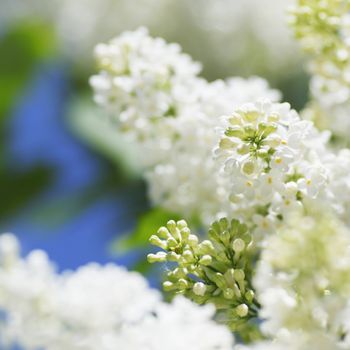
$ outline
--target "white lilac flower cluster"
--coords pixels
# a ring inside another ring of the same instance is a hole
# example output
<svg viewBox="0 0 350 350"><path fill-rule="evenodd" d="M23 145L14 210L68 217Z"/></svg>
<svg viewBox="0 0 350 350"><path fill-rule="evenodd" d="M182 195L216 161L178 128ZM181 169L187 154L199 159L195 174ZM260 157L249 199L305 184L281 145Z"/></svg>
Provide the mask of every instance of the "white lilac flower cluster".
<svg viewBox="0 0 350 350"><path fill-rule="evenodd" d="M183 295L199 304L214 304L217 310L217 315L245 344L236 348L249 349L276 349L305 350L317 347L324 349L350 349L349 307L350 303L350 149L333 150L330 145L331 132L318 130L310 120L305 120L287 103L278 103L278 92L268 88L266 82L257 78L248 80L236 79L209 83L199 77L198 65L172 46L159 39L151 39L143 28L135 32L127 33L108 44L97 48L98 62L101 72L91 79L96 101L108 111L119 129L138 146L144 160L146 175L154 202L176 211L196 224L200 223L205 226L216 217L224 216L211 225L204 240L187 226L185 221L170 221L150 238L150 242L162 250L148 256L149 262L170 263L163 286L167 292ZM163 56L154 67L151 58L155 53ZM120 53L125 51L125 41L129 41L126 60ZM112 68L126 62L128 70ZM139 66L148 68L141 72Z"/></svg>
<svg viewBox="0 0 350 350"><path fill-rule="evenodd" d="M348 221L349 211L348 197L350 192L349 165L350 160L348 148L335 152L328 147L329 132L319 132L310 121L302 120L296 111L291 109L288 103L278 104L267 101L260 101L253 104L245 104L229 116L225 117L226 125L222 130L222 136L218 147L215 152L224 165L224 172L229 178L229 199L234 205L234 212L236 216L240 216L247 222L251 221L257 232L272 232L290 211L302 210L311 202L323 203L329 206L343 219Z"/></svg>
<svg viewBox="0 0 350 350"><path fill-rule="evenodd" d="M95 93L95 101L105 109L115 124L115 128L125 134L139 150L144 165L151 198L154 203L205 225L222 216L236 217L255 227L258 232L273 231L291 208L302 208L304 203L313 200L330 202L332 207L344 218L348 215L347 197L350 190L347 175L347 152L342 150L338 156L328 146L329 132L319 132L310 121L305 121L287 104L278 104L279 95L278 91L270 89L265 81L259 78L234 78L209 82L199 77L200 65L183 53L177 44L168 44L160 38L151 38L145 28L132 32L126 32L109 43L98 45L95 51L100 73L92 77L90 81ZM340 182L344 185L341 190L342 196L338 197Z"/></svg>
<svg viewBox="0 0 350 350"><path fill-rule="evenodd" d="M291 13L291 23L294 29L296 37L300 42L305 51L311 54L310 71L312 75L310 86L311 94L313 99L305 112L306 116L313 119L319 127L331 130L342 143L348 143L348 135L350 128L350 118L348 117L350 109L350 14L350 2L346 0L298 0Z"/></svg>
<svg viewBox="0 0 350 350"><path fill-rule="evenodd" d="M200 307L182 298L177 298L170 305L162 302L158 291L149 288L145 279L137 273L129 272L123 268L112 264L104 266L93 264L82 267L76 271L58 274L44 252L40 251L33 251L23 260L19 255L19 246L15 236L3 233L0 237L0 308L3 314L0 324L0 334L1 348L14 344L18 344L25 349L63 350L61 349L78 350L146 349L153 350L163 349L165 343L167 348L183 350L190 348L209 350L230 350L233 346L233 338L229 331L212 320L214 309L210 306Z"/></svg>
<svg viewBox="0 0 350 350"><path fill-rule="evenodd" d="M265 336L276 338L273 343L268 342L252 348L263 349L285 349L302 350L318 348L323 349L350 349L350 330L349 326L350 298L350 233L348 228L340 221L317 208L312 208L313 214L307 217L298 215L294 216L278 234L268 238L257 268L254 284L257 292L257 297L261 305L260 316L263 321L261 329Z"/></svg>
<svg viewBox="0 0 350 350"><path fill-rule="evenodd" d="M201 222L210 223L217 213L229 210L231 206L225 195L226 186L225 179L219 175L219 168L211 154L220 137L214 129L221 124L219 116L230 112L243 103L263 98L268 98L276 102L280 96L278 91L270 89L265 80L258 78L243 79L239 78L231 78L225 81L218 80L210 83L199 77L200 65L181 52L180 46L173 44L168 44L160 38L152 39L145 28L132 32L126 32L109 43L98 45L95 52L101 72L91 78L91 84L95 92L95 101L106 109L117 126L138 148L142 155L141 160L147 168L146 176L150 189L150 196L154 202L188 217L197 217Z"/></svg>

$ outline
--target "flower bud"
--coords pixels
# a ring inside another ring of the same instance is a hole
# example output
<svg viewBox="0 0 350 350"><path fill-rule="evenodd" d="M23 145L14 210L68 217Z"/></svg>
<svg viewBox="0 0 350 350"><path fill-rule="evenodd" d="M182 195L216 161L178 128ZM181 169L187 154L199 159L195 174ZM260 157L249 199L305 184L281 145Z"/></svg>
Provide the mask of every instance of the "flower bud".
<svg viewBox="0 0 350 350"><path fill-rule="evenodd" d="M242 304L238 306L237 306L235 310L236 310L237 315L240 317L246 317L248 315L249 309L247 305L246 304Z"/></svg>
<svg viewBox="0 0 350 350"><path fill-rule="evenodd" d="M245 247L246 247L245 243L242 239L238 238L234 240L232 244L232 249L233 249L235 253L242 253L240 252L244 251Z"/></svg>
<svg viewBox="0 0 350 350"><path fill-rule="evenodd" d="M166 248L167 250L167 244L157 236L156 235L152 235L149 240L149 242L153 245L157 246L165 250Z"/></svg>
<svg viewBox="0 0 350 350"><path fill-rule="evenodd" d="M159 252L155 254L149 254L147 255L147 259L150 263L161 262L165 262L167 259L167 253L163 252Z"/></svg>
<svg viewBox="0 0 350 350"><path fill-rule="evenodd" d="M194 294L198 296L204 296L207 288L205 284L201 282L198 282L194 284L193 289Z"/></svg>
<svg viewBox="0 0 350 350"><path fill-rule="evenodd" d="M209 266L212 262L212 257L209 255L204 255L199 261L200 264L205 266Z"/></svg>

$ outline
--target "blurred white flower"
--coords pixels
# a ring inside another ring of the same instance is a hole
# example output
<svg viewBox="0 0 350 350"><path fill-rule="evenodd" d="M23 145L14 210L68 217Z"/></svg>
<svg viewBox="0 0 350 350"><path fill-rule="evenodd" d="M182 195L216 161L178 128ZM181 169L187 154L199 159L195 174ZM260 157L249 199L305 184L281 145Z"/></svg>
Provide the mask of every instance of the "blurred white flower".
<svg viewBox="0 0 350 350"><path fill-rule="evenodd" d="M317 338L321 336L322 341L316 342L325 345L322 349L348 348L349 344L349 329L348 325L350 285L350 239L349 230L335 217L331 213L317 207L309 209L310 216L295 215L291 216L284 227L280 229L276 235L271 236L265 240L261 258L256 273L254 284L261 307L260 316L263 320L261 328L264 334L281 340L287 334L291 333L290 342L294 345L293 349L312 349Z"/></svg>
<svg viewBox="0 0 350 350"><path fill-rule="evenodd" d="M49 22L57 32L63 51L67 57L79 64L78 70L91 62L91 52L96 43L106 40L116 34L143 25L150 27L153 32L164 37L181 42L197 57L202 56L208 74L216 77L244 71L249 74L266 73L278 78L278 73L286 77L293 71L297 70L300 56L292 39L286 21L286 9L293 0L263 0L200 0L196 1L178 0L138 0L136 4L128 0L52 0L48 1L34 0L1 0L0 27L4 28L7 25L24 18L33 18Z"/></svg>
<svg viewBox="0 0 350 350"><path fill-rule="evenodd" d="M153 315L148 315L146 319L140 324L135 326L129 326L123 330L123 339L125 343L121 345L121 349L136 350L144 349L161 350L165 348L169 350L186 350L190 349L207 350L224 350L233 349L233 342L232 337L228 330L212 321L210 321L215 309L213 305L207 305L200 308L183 297L176 297L172 304L159 304Z"/></svg>
<svg viewBox="0 0 350 350"><path fill-rule="evenodd" d="M350 129L350 120L349 116L350 108L350 42L349 38L350 30L350 6L349 1L339 0L312 0L308 1L298 0L291 12L291 22L296 35L305 51L311 54L309 69L312 76L310 86L312 100L305 112L306 117L312 118L320 128L331 130L341 144L348 143L348 136Z"/></svg>
<svg viewBox="0 0 350 350"><path fill-rule="evenodd" d="M203 308L182 299L177 299L171 304L162 303L159 292L150 288L142 276L112 264L101 266L97 264L90 264L82 267L76 271L58 274L44 252L35 250L24 259L20 258L18 243L14 235L4 234L0 236L0 308L3 314L0 324L0 337L3 347L16 343L27 349L63 350L84 350L141 349L158 350L168 343L174 349L187 350L188 346L206 350L231 350L233 345L233 339L229 330L213 322L214 308L208 306Z"/></svg>

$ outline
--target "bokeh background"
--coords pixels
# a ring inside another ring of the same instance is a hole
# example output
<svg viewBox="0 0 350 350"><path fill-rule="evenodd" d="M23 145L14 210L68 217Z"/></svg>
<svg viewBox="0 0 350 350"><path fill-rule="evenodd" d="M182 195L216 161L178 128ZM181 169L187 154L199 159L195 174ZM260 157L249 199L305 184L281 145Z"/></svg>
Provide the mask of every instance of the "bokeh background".
<svg viewBox="0 0 350 350"><path fill-rule="evenodd" d="M284 99L299 110L308 98L308 79L304 69L303 57L288 28L288 7L292 0L49 0L0 0L0 129L1 133L0 174L0 222L1 232L11 231L19 237L25 254L32 249L45 249L60 270L75 268L92 260L102 263L113 261L147 273L149 268L144 259L148 236L171 215L158 208L153 208L148 201L146 185L128 147L118 134L114 134L106 124L102 123L103 113L94 105L88 79L95 72L93 50L96 44L110 39L123 31L147 25L152 35L164 37L168 41L180 43L184 50L203 63L203 76L210 80L236 76L246 77L256 75L266 78L272 86L282 91Z"/></svg>

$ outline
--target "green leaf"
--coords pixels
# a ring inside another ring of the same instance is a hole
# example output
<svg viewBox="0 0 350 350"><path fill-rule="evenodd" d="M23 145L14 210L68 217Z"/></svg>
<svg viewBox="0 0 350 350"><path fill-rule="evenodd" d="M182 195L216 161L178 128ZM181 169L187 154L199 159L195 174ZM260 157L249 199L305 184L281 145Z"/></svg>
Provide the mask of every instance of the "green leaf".
<svg viewBox="0 0 350 350"><path fill-rule="evenodd" d="M1 78L0 91L0 124L6 117L16 98L21 92L39 62L43 61L53 55L57 46L54 33L47 24L36 22L22 22L14 27L8 29L0 39L0 74Z"/></svg>
<svg viewBox="0 0 350 350"><path fill-rule="evenodd" d="M139 248L143 248L149 245L148 240L151 235L156 233L160 226L165 225L168 220L179 220L180 218L177 214L171 213L163 209L159 208L153 208L144 214L139 218L138 223L134 231L128 234L123 237L118 239L113 243L112 250L118 254L127 252L132 249Z"/></svg>
<svg viewBox="0 0 350 350"><path fill-rule="evenodd" d="M2 201L0 201L0 221L12 215L20 208L27 204L29 200L42 191L51 182L52 176L49 170L43 167L38 167L22 174L0 172L0 192Z"/></svg>

